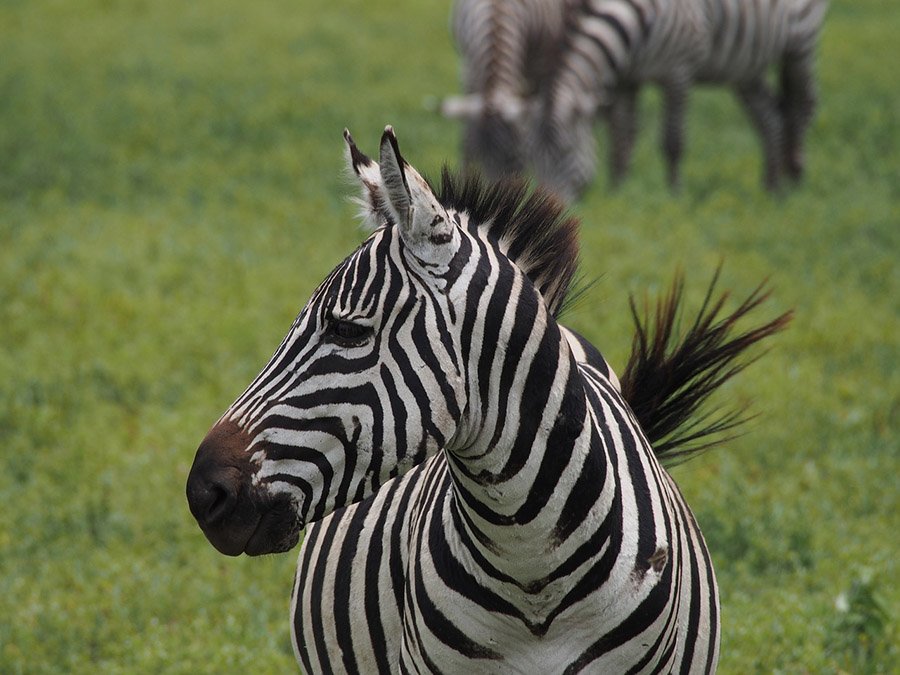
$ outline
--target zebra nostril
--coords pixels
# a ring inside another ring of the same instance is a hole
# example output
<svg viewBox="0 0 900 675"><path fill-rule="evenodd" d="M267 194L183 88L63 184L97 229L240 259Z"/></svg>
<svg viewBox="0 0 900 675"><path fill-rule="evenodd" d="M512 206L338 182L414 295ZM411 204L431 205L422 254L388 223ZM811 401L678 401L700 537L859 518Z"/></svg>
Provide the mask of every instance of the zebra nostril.
<svg viewBox="0 0 900 675"><path fill-rule="evenodd" d="M220 483L212 483L208 488L208 504L204 516L204 520L205 524L210 525L222 520L233 508L235 501L235 495Z"/></svg>
<svg viewBox="0 0 900 675"><path fill-rule="evenodd" d="M241 475L238 469L231 467L216 467L211 470L205 467L199 469L195 467L189 476L187 487L187 494L190 510L202 528L221 524L236 509L241 483Z"/></svg>

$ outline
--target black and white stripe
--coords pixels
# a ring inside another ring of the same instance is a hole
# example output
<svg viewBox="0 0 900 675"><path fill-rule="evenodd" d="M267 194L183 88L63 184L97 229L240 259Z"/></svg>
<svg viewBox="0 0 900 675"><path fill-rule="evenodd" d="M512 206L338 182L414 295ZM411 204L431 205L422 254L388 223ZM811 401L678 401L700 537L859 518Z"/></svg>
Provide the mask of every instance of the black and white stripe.
<svg viewBox="0 0 900 675"><path fill-rule="evenodd" d="M757 292L733 315L715 323L721 303L702 313L685 340L669 350L677 293L658 316L655 340L639 321L634 355L621 384L597 349L556 321L577 264L576 224L557 200L516 180L489 185L445 173L440 190L433 190L401 156L391 128L383 135L379 164L360 153L347 134L351 165L362 183L365 215L379 228L321 284L266 367L215 425L199 449L186 488L191 509L210 541L224 554L256 554L287 550L307 526L292 597L292 637L305 672L640 672L710 672L716 665L719 641L718 595L712 563L693 516L648 441L670 432L695 409L696 402L734 372L729 363L749 345L782 327L785 317L731 339L733 322L764 299Z"/></svg>
<svg viewBox="0 0 900 675"><path fill-rule="evenodd" d="M615 184L627 173L636 131L636 99L639 86L651 82L662 87L664 111L662 146L670 185L677 186L683 145L684 111L690 86L695 82L725 84L733 88L760 134L764 153L764 179L768 188L778 187L784 173L795 179L803 175L803 138L812 116L816 100L813 76L814 50L828 1L824 0L585 0L569 25L564 52L544 93L546 97L532 130L537 177L569 199L579 195L592 179L597 166L591 126L597 112L605 112L609 121L611 178ZM777 96L765 80L771 66L778 67L779 89Z"/></svg>
<svg viewBox="0 0 900 675"><path fill-rule="evenodd" d="M523 151L529 113L538 92L543 89L561 47L566 17L578 0L456 0L451 20L452 32L460 55L463 96L445 98L439 107L445 116L464 119L463 158L466 163L478 166L488 177L495 178L524 170L525 158Z"/></svg>

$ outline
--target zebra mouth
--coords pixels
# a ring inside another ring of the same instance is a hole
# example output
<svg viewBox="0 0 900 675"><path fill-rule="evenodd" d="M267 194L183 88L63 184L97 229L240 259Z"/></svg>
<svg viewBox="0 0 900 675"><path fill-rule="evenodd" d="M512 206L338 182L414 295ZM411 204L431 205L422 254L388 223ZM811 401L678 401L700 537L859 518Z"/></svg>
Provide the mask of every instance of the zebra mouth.
<svg viewBox="0 0 900 675"><path fill-rule="evenodd" d="M298 543L302 525L298 522L293 508L289 500L280 500L264 505L258 504L245 504L236 508L231 517L201 528L208 541L222 554L232 556L246 555L255 556L285 552L292 548Z"/></svg>
<svg viewBox="0 0 900 675"><path fill-rule="evenodd" d="M275 503L261 515L255 528L242 548L242 552L249 556L255 556L285 552L293 548L298 543L303 524L298 522L294 508L289 500L280 500Z"/></svg>

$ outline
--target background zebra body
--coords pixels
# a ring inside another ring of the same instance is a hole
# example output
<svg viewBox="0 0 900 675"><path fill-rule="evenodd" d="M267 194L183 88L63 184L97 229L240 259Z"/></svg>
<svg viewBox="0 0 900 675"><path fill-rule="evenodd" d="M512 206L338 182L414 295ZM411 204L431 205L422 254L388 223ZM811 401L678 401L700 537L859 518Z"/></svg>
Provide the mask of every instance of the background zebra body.
<svg viewBox="0 0 900 675"><path fill-rule="evenodd" d="M815 45L827 4L825 0L763 0L754 3L737 0L587 0L571 23L564 50L533 131L536 167L539 178L570 198L579 195L595 174L596 161L591 126L598 111L607 112L609 124L611 177L615 184L625 175L630 161L636 128L636 98L639 87L648 82L661 86L663 94L663 148L670 185L678 185L683 142L684 112L689 88L693 82L731 85L760 134L763 144L766 186L777 187L784 172L797 179L803 172L802 139L813 114L815 95L812 70ZM774 64L780 68L780 91L776 97L766 81L767 71Z"/></svg>
<svg viewBox="0 0 900 675"><path fill-rule="evenodd" d="M567 14L576 0L457 0L453 7L452 31L462 62L461 72L464 97L447 97L441 104L442 113L450 117L462 117L465 121L463 136L463 158L466 163L478 165L489 177L524 171L526 159L522 151L526 134L527 109L538 92L543 89L560 51Z"/></svg>
<svg viewBox="0 0 900 675"><path fill-rule="evenodd" d="M208 538L223 554L256 554L288 550L308 526L293 593L293 631L298 657L309 672L459 672L466 668L508 672L709 672L716 664L719 638L718 598L712 564L691 512L647 441L662 434L655 420L682 421L711 390L740 368L727 366L743 349L783 326L786 316L733 339L728 334L735 320L761 302L757 293L718 325L712 325L721 303L701 315L670 361L665 355L679 302L671 296L651 350L639 322L634 355L620 384L596 348L555 322L577 263L574 220L566 217L561 203L514 180L490 186L445 175L438 194L402 159L392 129L384 131L379 165L361 154L347 134L351 163L362 184L367 216L380 228L324 280L264 370L215 425L198 450L186 488L191 509ZM642 410L652 410L638 421L619 389Z"/></svg>

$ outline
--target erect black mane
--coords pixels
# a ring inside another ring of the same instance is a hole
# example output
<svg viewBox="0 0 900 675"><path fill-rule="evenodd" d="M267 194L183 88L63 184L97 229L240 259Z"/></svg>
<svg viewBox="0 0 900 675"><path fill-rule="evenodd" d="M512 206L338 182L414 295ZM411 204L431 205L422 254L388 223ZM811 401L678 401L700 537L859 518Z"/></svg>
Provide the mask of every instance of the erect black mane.
<svg viewBox="0 0 900 675"><path fill-rule="evenodd" d="M677 275L669 294L658 302L653 319L648 312L642 320L632 299L631 307L636 329L632 351L621 380L621 393L633 411L659 459L670 466L731 438L748 419L745 407L725 412L703 411L704 404L721 385L756 360L744 355L757 343L784 329L793 315L790 311L741 331L735 325L767 300L770 293L764 281L732 313L723 315L727 292L715 299L715 287L720 273L717 269L698 314L685 333L679 334L678 323L683 296L683 279ZM454 174L444 167L438 198L446 208L469 214L470 224L484 229L488 238L533 281L554 317L558 317L572 286L578 258L577 223L559 199L519 178L508 178L491 184L476 173Z"/></svg>
<svg viewBox="0 0 900 675"><path fill-rule="evenodd" d="M437 195L443 206L469 215L470 221L479 226L487 226L487 236L496 242L503 253L526 274L541 294L553 316L558 316L569 293L578 264L577 219L569 214L564 203L550 192L532 186L522 178L510 177L494 182L487 181L479 173L472 171L456 173L444 167Z"/></svg>

